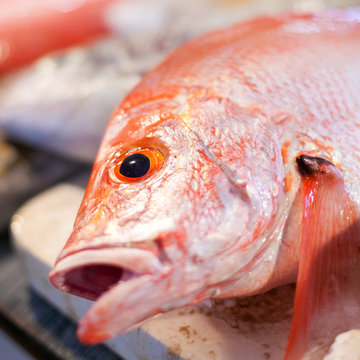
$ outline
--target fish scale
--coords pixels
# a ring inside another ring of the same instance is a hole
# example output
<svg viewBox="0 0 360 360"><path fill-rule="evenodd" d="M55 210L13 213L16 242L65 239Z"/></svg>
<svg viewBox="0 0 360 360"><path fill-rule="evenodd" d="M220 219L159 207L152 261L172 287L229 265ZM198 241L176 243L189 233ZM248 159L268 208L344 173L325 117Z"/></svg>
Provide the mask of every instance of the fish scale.
<svg viewBox="0 0 360 360"><path fill-rule="evenodd" d="M86 271L99 264L111 266L120 274L118 279L111 279L104 288L96 287L97 301L80 324L78 335L83 342L92 344L123 333L139 322L157 313L214 297L244 296L258 293L296 280L299 267L307 258L315 264L322 255L322 246L329 246L328 259L318 264L343 264L344 273L334 280L339 282L351 275L340 252L332 245L331 238L342 238L343 230L359 219L353 210L360 205L358 184L359 140L360 41L360 9L313 15L290 15L262 18L203 36L180 48L142 80L120 105L110 121L97 157L91 177L70 238L50 275L51 281L60 289L81 296L94 292L90 283L81 280ZM121 172L121 162L134 152L148 154L151 166L137 179L127 179ZM309 282L309 294L326 294L326 289L313 288L311 284L330 284L331 271L314 268L318 282ZM328 223L309 223L310 231L302 227L309 212L315 220L323 212L335 225L323 232ZM326 189L317 193L318 203L308 208L312 185L315 190L320 182ZM309 267L301 266L298 279L309 279ZM333 202L326 207L326 196L335 201L339 199L341 218ZM298 303L314 301L299 290ZM107 259L109 247L117 257L117 264ZM133 276L123 282L120 269ZM354 245L347 234L344 240L350 250ZM94 228L94 208L98 214ZM353 242L358 241L358 234L354 233ZM300 315L295 311L295 324ZM333 302L339 304L341 295ZM141 252L141 266L137 263ZM84 253L91 258L87 263ZM313 330L302 327L304 332ZM155 249L161 249L159 257Z"/></svg>

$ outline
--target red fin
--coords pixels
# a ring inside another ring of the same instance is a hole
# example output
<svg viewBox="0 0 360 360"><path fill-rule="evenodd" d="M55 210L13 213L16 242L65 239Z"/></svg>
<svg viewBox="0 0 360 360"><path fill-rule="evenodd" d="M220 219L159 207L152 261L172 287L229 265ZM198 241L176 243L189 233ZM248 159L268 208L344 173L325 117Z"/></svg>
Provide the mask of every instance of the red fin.
<svg viewBox="0 0 360 360"><path fill-rule="evenodd" d="M356 265L359 259L359 239L360 229L358 221L358 213L355 205L346 191L344 181L340 170L331 163L323 159L306 156L300 156L297 161L303 177L301 190L304 202L302 235L299 268L294 308L294 315L289 339L284 359L289 360L302 359L306 353L308 359L322 359L337 335L354 327L358 327L360 320L360 312L357 299L360 299L358 286L359 272Z"/></svg>

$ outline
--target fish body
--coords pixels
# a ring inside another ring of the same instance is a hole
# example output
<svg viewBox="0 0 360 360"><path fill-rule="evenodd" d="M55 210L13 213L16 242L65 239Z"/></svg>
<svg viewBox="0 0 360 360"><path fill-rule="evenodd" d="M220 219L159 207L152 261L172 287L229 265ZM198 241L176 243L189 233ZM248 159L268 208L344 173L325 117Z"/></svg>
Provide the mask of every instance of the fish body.
<svg viewBox="0 0 360 360"><path fill-rule="evenodd" d="M61 290L97 301L80 324L78 335L83 342L95 343L125 332L141 321L157 313L210 298L251 295L296 280L299 263L301 235L304 208L299 191L302 180L296 165L296 158L304 154L325 159L338 167L343 175L344 185L356 208L360 205L360 191L358 185L358 165L360 161L360 70L360 10L352 9L347 11L333 11L316 15L288 15L261 18L202 36L177 50L159 66L143 78L124 100L114 114L105 133L86 192L75 222L74 229L50 276L51 281Z"/></svg>

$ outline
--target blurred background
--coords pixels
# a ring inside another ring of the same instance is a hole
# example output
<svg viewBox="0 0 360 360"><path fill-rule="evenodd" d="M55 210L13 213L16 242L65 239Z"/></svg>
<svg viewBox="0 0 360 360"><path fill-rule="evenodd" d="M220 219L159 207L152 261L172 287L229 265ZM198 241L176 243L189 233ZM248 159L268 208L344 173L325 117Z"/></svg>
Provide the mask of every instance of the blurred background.
<svg viewBox="0 0 360 360"><path fill-rule="evenodd" d="M100 141L110 115L128 92L141 79L142 75L158 64L173 50L185 42L205 32L223 27L257 16L288 12L315 12L330 8L360 6L360 0L145 0L0 0L0 268L1 295L0 301L0 345L3 359L50 358L78 359L83 358L117 358L102 347L88 349L78 344L74 336L75 327L60 315L27 286L22 265L10 245L8 227L9 221L15 210L27 200L49 187L64 180L85 186Z"/></svg>

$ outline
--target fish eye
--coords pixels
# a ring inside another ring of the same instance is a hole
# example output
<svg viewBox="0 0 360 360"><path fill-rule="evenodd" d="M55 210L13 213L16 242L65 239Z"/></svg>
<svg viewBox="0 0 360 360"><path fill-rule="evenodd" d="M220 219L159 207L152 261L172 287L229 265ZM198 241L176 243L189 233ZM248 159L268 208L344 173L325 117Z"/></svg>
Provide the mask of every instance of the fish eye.
<svg viewBox="0 0 360 360"><path fill-rule="evenodd" d="M122 176L132 178L137 178L145 176L148 172L150 168L150 159L146 155L139 153L135 153L128 156L123 160L121 165L119 169L119 172Z"/></svg>
<svg viewBox="0 0 360 360"><path fill-rule="evenodd" d="M143 148L141 149L136 149L132 151L125 153L115 160L116 165L111 175L115 175L116 181L126 182L126 183L139 181L150 175L161 167L163 163L163 156L161 152L156 149L152 148Z"/></svg>

